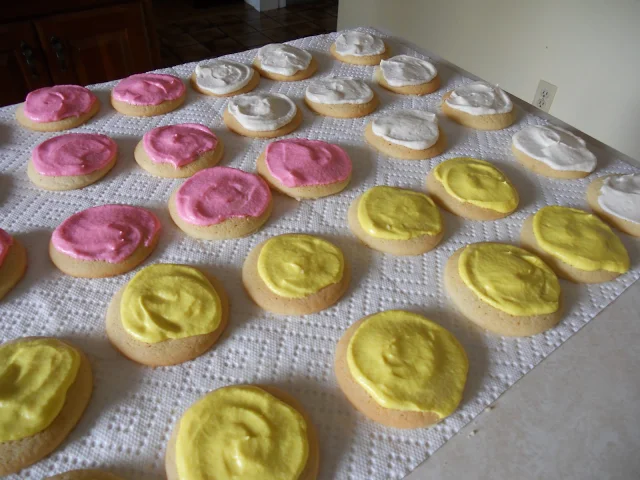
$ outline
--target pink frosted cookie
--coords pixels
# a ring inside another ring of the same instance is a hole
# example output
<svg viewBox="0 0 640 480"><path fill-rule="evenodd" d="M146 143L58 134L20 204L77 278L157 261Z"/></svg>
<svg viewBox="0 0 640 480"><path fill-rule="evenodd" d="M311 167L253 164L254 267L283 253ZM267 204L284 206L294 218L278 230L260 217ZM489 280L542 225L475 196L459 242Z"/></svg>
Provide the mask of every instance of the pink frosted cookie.
<svg viewBox="0 0 640 480"><path fill-rule="evenodd" d="M18 106L16 113L16 120L23 126L32 130L49 132L65 130L74 128L86 122L99 111L100 103L96 96L85 87L74 85L59 85L37 89L28 94L24 103Z"/></svg>
<svg viewBox="0 0 640 480"><path fill-rule="evenodd" d="M317 140L295 139L287 139L271 142L257 160L257 170L273 188L296 199L325 197L342 191L349 183L352 170L352 163L347 153L340 146Z"/></svg>
<svg viewBox="0 0 640 480"><path fill-rule="evenodd" d="M143 208L125 205L112 204L89 208L73 215L67 219L54 230L49 247L50 256L54 264L65 273L76 277L97 278L113 276L130 271L146 259L156 246L161 226L157 217L151 212Z"/></svg>
<svg viewBox="0 0 640 480"><path fill-rule="evenodd" d="M104 135L97 134L71 133L51 138L39 144L33 151L27 169L28 176L33 183L42 188L49 190L71 190L81 188L91 184L103 177L112 169L116 162L118 149L116 143L110 138Z"/></svg>
<svg viewBox="0 0 640 480"><path fill-rule="evenodd" d="M24 274L27 265L26 252L22 244L5 231L0 228L0 300L17 284Z"/></svg>
<svg viewBox="0 0 640 480"><path fill-rule="evenodd" d="M203 239L221 239L236 238L248 235L259 229L267 220L271 212L271 193L267 184L260 176L229 167L215 167L200 171L184 182L169 198L169 212L176 225L190 236Z"/></svg>
<svg viewBox="0 0 640 480"><path fill-rule="evenodd" d="M121 113L132 116L149 116L160 115L175 110L184 102L186 94L186 87L180 78L171 75L146 73L132 75L120 81L113 89L111 95L112 106Z"/></svg>
<svg viewBox="0 0 640 480"><path fill-rule="evenodd" d="M137 163L144 169L156 176L170 178L186 178L203 169L214 166L220 161L224 148L221 140L207 127L201 124L179 124L154 128L146 133L136 147L134 154Z"/></svg>

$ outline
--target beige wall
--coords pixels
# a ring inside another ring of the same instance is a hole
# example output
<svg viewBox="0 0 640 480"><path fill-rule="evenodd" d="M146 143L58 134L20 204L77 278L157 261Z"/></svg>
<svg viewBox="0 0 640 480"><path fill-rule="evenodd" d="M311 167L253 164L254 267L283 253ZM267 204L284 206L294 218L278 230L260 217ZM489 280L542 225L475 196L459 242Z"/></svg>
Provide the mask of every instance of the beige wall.
<svg viewBox="0 0 640 480"><path fill-rule="evenodd" d="M550 110L551 114L636 159L640 159L640 0L339 0L338 29L366 26L382 27L423 47L486 80L498 84L515 95L531 103L540 78L556 85L558 89Z"/></svg>

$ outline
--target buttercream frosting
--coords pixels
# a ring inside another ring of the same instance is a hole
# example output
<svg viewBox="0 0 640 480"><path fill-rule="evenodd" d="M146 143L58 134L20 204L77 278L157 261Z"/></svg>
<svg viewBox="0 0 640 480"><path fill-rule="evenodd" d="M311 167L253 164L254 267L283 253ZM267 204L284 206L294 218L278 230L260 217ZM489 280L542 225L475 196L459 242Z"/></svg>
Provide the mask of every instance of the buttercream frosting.
<svg viewBox="0 0 640 480"><path fill-rule="evenodd" d="M331 184L347 180L351 174L352 164L348 154L339 146L318 140L296 139L285 139L270 143L266 148L265 157L265 162L270 174L284 185L292 188Z"/></svg>
<svg viewBox="0 0 640 480"><path fill-rule="evenodd" d="M33 166L39 174L47 176L73 176L88 175L107 166L113 159L117 152L117 144L108 136L100 134L70 133L48 139L36 146L32 154Z"/></svg>
<svg viewBox="0 0 640 480"><path fill-rule="evenodd" d="M358 79L348 78L327 77L325 78L317 79L310 83L305 92L306 98L312 102L323 104L362 104L370 102L374 96L372 89L362 80Z"/></svg>
<svg viewBox="0 0 640 480"><path fill-rule="evenodd" d="M154 163L167 163L176 168L182 167L194 161L201 155L216 148L218 140L215 134L205 125L188 123L158 127L151 130L144 134L143 139L144 150Z"/></svg>
<svg viewBox="0 0 640 480"><path fill-rule="evenodd" d="M597 200L601 208L606 212L622 219L633 223L640 224L640 174L630 174L628 175L616 175L607 177L601 186Z"/></svg>
<svg viewBox="0 0 640 480"><path fill-rule="evenodd" d="M175 100L185 94L186 88L181 79L172 75L145 73L132 75L120 81L114 88L112 92L112 96L115 100L141 106L150 105L158 105L164 102Z"/></svg>
<svg viewBox="0 0 640 480"><path fill-rule="evenodd" d="M12 236L2 229L0 229L0 265L1 267L8 253L10 248L14 244L14 240Z"/></svg>
<svg viewBox="0 0 640 480"><path fill-rule="evenodd" d="M407 55L398 55L386 60L380 61L380 69L384 78L388 84L395 87L413 86L430 82L437 75L437 71L434 65L425 60Z"/></svg>
<svg viewBox="0 0 640 480"><path fill-rule="evenodd" d="M271 131L276 130L291 122L297 113L297 108L294 102L288 97L282 94L272 93L250 93L235 97L229 100L228 107L229 113L246 129L252 131Z"/></svg>
<svg viewBox="0 0 640 480"><path fill-rule="evenodd" d="M252 67L244 64L228 60L215 60L205 64L198 64L195 69L195 82L199 88L208 92L218 95L225 95L241 89L249 83L255 73Z"/></svg>
<svg viewBox="0 0 640 480"><path fill-rule="evenodd" d="M293 76L298 72L308 68L312 59L312 55L305 50L290 45L282 44L269 44L262 47L258 50L257 57L260 63L260 67L265 71L285 76Z"/></svg>
<svg viewBox="0 0 640 480"><path fill-rule="evenodd" d="M176 210L182 219L194 225L205 226L215 225L232 218L245 217L258 217L266 211L271 201L271 193L267 184L260 176L229 167L215 167L202 170L191 177L178 189L175 195Z"/></svg>
<svg viewBox="0 0 640 480"><path fill-rule="evenodd" d="M380 38L367 33L352 31L340 33L335 42L335 48L337 53L341 55L364 56L378 55L384 53L385 49L385 44Z"/></svg>
<svg viewBox="0 0 640 480"><path fill-rule="evenodd" d="M586 148L586 143L583 139L564 129L553 126L527 126L514 135L512 140L514 147L528 156L545 164L555 170L564 171L572 171L591 172L595 169L597 160L594 154Z"/></svg>
<svg viewBox="0 0 640 480"><path fill-rule="evenodd" d="M31 120L37 122L49 122L58 121L72 117L77 117L90 111L90 110L97 100L96 96L86 88L76 85L58 85L54 86L41 88L28 93L23 107L25 116Z"/></svg>
<svg viewBox="0 0 640 480"><path fill-rule="evenodd" d="M156 216L148 210L139 207L112 204L89 208L73 215L60 224L53 232L51 242L58 251L77 259L91 261L105 261L111 263L118 263L125 260L134 253L136 249L143 245L147 247L152 244L160 231L161 225Z"/></svg>
<svg viewBox="0 0 640 480"><path fill-rule="evenodd" d="M508 95L501 88L482 82L475 82L455 88L446 100L446 104L452 108L473 115L488 115L508 113L512 111L513 105Z"/></svg>
<svg viewBox="0 0 640 480"><path fill-rule="evenodd" d="M404 110L400 111L395 111L376 117L372 122L372 130L375 135L383 138L387 141L414 150L424 150L434 145L437 141L439 137L439 133L438 120L435 114L427 111L417 110Z"/></svg>

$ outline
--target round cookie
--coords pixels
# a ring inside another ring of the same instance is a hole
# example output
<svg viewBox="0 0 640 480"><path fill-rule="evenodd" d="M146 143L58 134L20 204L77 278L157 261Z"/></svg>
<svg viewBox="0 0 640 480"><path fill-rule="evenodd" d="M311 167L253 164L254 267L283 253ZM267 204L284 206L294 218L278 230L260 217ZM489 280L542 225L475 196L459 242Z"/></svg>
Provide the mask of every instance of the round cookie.
<svg viewBox="0 0 640 480"><path fill-rule="evenodd" d="M419 110L403 110L389 113L375 118L366 126L364 134L365 139L368 143L379 151L393 158L408 160L419 160L432 158L443 153L446 148L446 138L443 131L439 128L436 114Z"/></svg>
<svg viewBox="0 0 640 480"><path fill-rule="evenodd" d="M522 227L520 240L524 247L536 253L548 263L558 276L576 283L600 283L610 281L627 272L630 266L630 261L627 251L621 241L605 223L597 217L582 210L559 206L547 206L525 219Z"/></svg>
<svg viewBox="0 0 640 480"><path fill-rule="evenodd" d="M150 211L139 207L112 204L89 208L73 215L60 224L53 232L49 247L51 261L63 272L74 277L93 278L100 278L118 275L132 270L146 259L156 247L161 226L157 217Z"/></svg>
<svg viewBox="0 0 640 480"><path fill-rule="evenodd" d="M24 275L27 265L27 257L25 248L20 242L5 231L0 228L0 301L19 282Z"/></svg>
<svg viewBox="0 0 640 480"><path fill-rule="evenodd" d="M286 139L269 143L262 154L257 158L257 171L269 184L273 188L284 194L299 200L306 198L319 198L335 194L345 189L351 179L352 164L348 155L340 146L317 140L295 139Z"/></svg>
<svg viewBox="0 0 640 480"><path fill-rule="evenodd" d="M367 66L378 65L384 59L389 58L389 49L385 42L378 37L365 33L353 31L350 31L341 33L330 47L330 53L339 61L350 64Z"/></svg>
<svg viewBox="0 0 640 480"><path fill-rule="evenodd" d="M117 144L108 136L99 134L71 133L51 138L41 143L35 147L27 167L27 174L32 183L46 190L61 191L79 189L94 183L106 175L116 165L118 150Z"/></svg>
<svg viewBox="0 0 640 480"><path fill-rule="evenodd" d="M297 81L306 79L312 76L317 70L317 62L310 53L305 50L290 45L282 44L268 44L259 49L256 56L253 61L253 65L263 77L277 81Z"/></svg>
<svg viewBox="0 0 640 480"><path fill-rule="evenodd" d="M44 87L33 91L28 94L24 103L19 105L16 111L16 119L20 125L32 130L44 132L53 132L71 129L79 126L85 123L95 115L100 109L100 102L94 94L84 87L76 85L56 85L51 87Z"/></svg>
<svg viewBox="0 0 640 480"><path fill-rule="evenodd" d="M238 95L252 91L258 86L260 80L260 76L257 71L248 65L228 60L218 59L209 62L197 65L190 78L192 88L200 93L216 97L228 97Z"/></svg>
<svg viewBox="0 0 640 480"><path fill-rule="evenodd" d="M195 238L209 240L217 240L244 237L260 229L269 218L272 208L272 196L268 185L260 176L229 167L215 167L200 171L182 184L170 197L168 204L169 212L176 225L188 235Z"/></svg>
<svg viewBox="0 0 640 480"><path fill-rule="evenodd" d="M155 128L145 133L142 139L136 146L134 153L134 158L139 165L154 176L168 178L186 178L203 169L215 166L222 158L224 146L221 140L207 127L201 124L179 124Z"/></svg>
<svg viewBox="0 0 640 480"><path fill-rule="evenodd" d="M58 474L51 477L48 477L44 480L123 480L122 478L106 471L94 469L84 469L80 470L73 470Z"/></svg>
<svg viewBox="0 0 640 480"><path fill-rule="evenodd" d="M440 88L441 82L436 68L429 61L406 55L397 55L386 60L382 60L374 72L374 80L381 86L386 89L395 93L406 95L424 95L435 92Z"/></svg>
<svg viewBox="0 0 640 480"><path fill-rule="evenodd" d="M290 98L282 94L262 93L252 93L238 96L230 99L226 108L223 113L223 120L228 129L236 133L247 137L264 138L274 138L291 133L301 125L303 118L301 111Z"/></svg>
<svg viewBox="0 0 640 480"><path fill-rule="evenodd" d="M288 393L278 388L265 385L233 385L214 390L194 404L186 411L174 427L166 449L165 460L166 475L168 480L187 480L192 477L180 473L178 464L180 431L182 423L192 409L200 407L205 412L198 412L198 418L210 418L215 413L207 414L206 407L201 407L202 403L208 401L213 396L222 392L228 404L233 398L233 394L240 389L249 389L248 395L242 403L247 406L237 407L238 424L243 425L251 420L239 416L248 408L252 417L256 416L255 411L267 403L274 405L273 399L278 410L282 408L279 402L284 403L286 413L290 407L293 414L304 422L306 434L307 456L303 469L300 473L288 471L289 475L282 471L278 474L272 474L269 470L269 466L264 464L263 459L269 459L278 456L279 464L285 463L298 453L293 438L288 438L282 442L290 447L289 451L283 451L274 447L270 449L265 443L282 429L285 422L290 419L290 414L278 421L266 422L269 431L265 433L264 428L251 429L257 438L263 438L256 443L270 452L264 452L258 447L235 450L232 455L236 455L240 452L248 454L252 452L260 455L261 459L250 459L240 464L251 470L253 465L258 464L259 473L241 471L240 475L244 478L267 480L315 480L318 474L320 455L316 430L309 415L298 401ZM246 438L239 439L234 438L228 442L230 449L239 443L246 444ZM265 412L261 416L266 419L269 413ZM272 406L271 412L275 413L276 409ZM245 431L244 427L240 428L240 432ZM223 452L221 457L226 458ZM231 395L226 395L231 390Z"/></svg>
<svg viewBox="0 0 640 480"><path fill-rule="evenodd" d="M229 302L221 283L216 278L193 267L184 265L154 264L143 269L115 294L110 303L106 316L106 333L112 345L126 357L141 364L155 367L179 364L194 359L209 350L221 336L228 322Z"/></svg>
<svg viewBox="0 0 640 480"><path fill-rule="evenodd" d="M170 75L162 74L145 73L132 75L120 81L113 89L111 93L111 103L114 109L125 115L143 117L161 115L173 111L183 104L186 97L186 86L180 78Z"/></svg>
<svg viewBox="0 0 640 480"><path fill-rule="evenodd" d="M462 125L479 130L500 130L512 125L516 119L516 114L509 96L501 89L482 82L476 82L464 85L446 93L443 97L441 106L443 113L456 122Z"/></svg>
<svg viewBox="0 0 640 480"><path fill-rule="evenodd" d="M563 308L559 281L550 267L539 258L523 249L505 244L487 243L483 242L468 245L457 250L448 260L445 267L444 280L445 289L456 308L468 319L482 328L502 336L531 336L547 330L558 324L563 315ZM469 278L481 278L474 281L475 290L468 285L461 275L460 263L461 257L470 259L462 265L468 265ZM485 280L484 288L479 284ZM513 269L507 271L505 266ZM483 273L482 268L489 271Z"/></svg>
<svg viewBox="0 0 640 480"><path fill-rule="evenodd" d="M396 310L389 310L362 318L348 328L337 343L334 366L337 381L342 391L353 406L371 420L389 427L404 429L424 428L435 424L454 412L462 399L468 371L468 361L464 349L450 332L426 318L411 312ZM386 344L382 347L371 340L377 331ZM391 366L382 358L386 355L392 355L397 362ZM448 376L437 368L443 365L450 371ZM451 397L439 398L440 391L451 393ZM386 378L370 378L385 374ZM419 387L411 382L419 382Z"/></svg>
<svg viewBox="0 0 640 480"><path fill-rule="evenodd" d="M305 90L305 102L309 108L320 115L338 118L355 118L368 115L374 111L380 103L374 91L363 81L358 79L326 77L311 82Z"/></svg>
<svg viewBox="0 0 640 480"><path fill-rule="evenodd" d="M310 235L300 234L286 234L273 237L259 244L251 250L243 265L242 280L247 293L261 308L273 313L287 315L304 315L321 311L335 304L344 294L349 286L350 276L349 266L339 248L329 242Z"/></svg>
<svg viewBox="0 0 640 480"><path fill-rule="evenodd" d="M518 208L519 198L517 191L508 178L496 167L488 162L472 158L462 157L445 160L430 171L425 182L430 194L442 208L458 216L469 219L485 221L503 218L514 212Z"/></svg>
<svg viewBox="0 0 640 480"><path fill-rule="evenodd" d="M432 200L423 193L398 188L383 186L377 186L368 190L353 201L348 211L348 225L353 234L366 245L376 250L395 255L419 255L429 251L439 244L444 235L444 227L441 214Z"/></svg>
<svg viewBox="0 0 640 480"><path fill-rule="evenodd" d="M523 128L512 137L512 151L518 162L533 172L550 178L567 179L585 178L596 168L597 160L594 154L587 149L585 141L566 130L550 125L544 126L536 125Z"/></svg>
<svg viewBox="0 0 640 480"><path fill-rule="evenodd" d="M39 411L42 416L42 402L50 399L53 403L47 410L46 416L33 425L34 415L29 417L29 425L20 422L24 417L15 413L11 406L12 395L21 394L20 390L4 391L0 385L3 401L0 407L0 419L12 422L10 429L15 439L4 441L0 440L0 476L9 475L37 462L51 453L62 443L81 418L91 397L93 382L91 367L84 353L68 342L53 338L37 337L26 337L0 345L0 358L5 348L16 348L20 343L22 349L27 349L27 356L32 349L39 349L38 358L51 358L52 348L59 352L64 351L66 359L73 358L72 365L60 372L60 362L55 364L58 369L49 368L45 373L43 369L25 368L29 375L39 374L38 389L27 397L32 402L31 412ZM50 388L53 385L60 389L60 393L64 392L64 397L52 396ZM27 385L27 380L24 376L18 384L10 383L5 385L7 389L21 385ZM0 370L12 367L1 361ZM8 416L3 418L2 409L7 409ZM24 431L16 436L17 426ZM11 361L17 361L14 353ZM75 365L75 376L71 379L74 369ZM23 356L22 361L29 361Z"/></svg>
<svg viewBox="0 0 640 480"><path fill-rule="evenodd" d="M631 174L629 175L612 175L596 178L587 189L586 196L589 206L598 216L617 229L629 235L640 237L640 174Z"/></svg>

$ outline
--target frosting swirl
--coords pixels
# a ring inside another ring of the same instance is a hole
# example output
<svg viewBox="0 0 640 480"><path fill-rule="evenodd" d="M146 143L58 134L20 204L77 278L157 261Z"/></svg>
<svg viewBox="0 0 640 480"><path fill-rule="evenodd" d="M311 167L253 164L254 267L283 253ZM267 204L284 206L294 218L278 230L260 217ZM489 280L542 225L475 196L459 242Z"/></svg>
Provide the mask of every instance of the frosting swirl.
<svg viewBox="0 0 640 480"><path fill-rule="evenodd" d="M53 245L57 250L77 259L91 261L105 261L111 263L118 263L127 259L138 248L143 245L148 247L153 243L161 227L160 222L154 214L147 210L139 207L112 204L89 208L77 213L68 218L54 230L51 241Z"/></svg>
<svg viewBox="0 0 640 480"><path fill-rule="evenodd" d="M335 48L337 53L341 55L364 56L378 55L384 53L385 49L384 43L380 38L367 33L353 31L349 31L340 34L335 42Z"/></svg>
<svg viewBox="0 0 640 480"><path fill-rule="evenodd" d="M86 88L76 85L56 85L56 86L40 88L29 93L26 98L23 109L26 117L35 122L48 122L59 121L67 118L80 116L90 111L90 110L97 100L96 96Z"/></svg>
<svg viewBox="0 0 640 480"><path fill-rule="evenodd" d="M32 155L33 166L39 174L47 176L77 176L90 174L107 166L113 159L117 152L117 144L106 135L98 134L71 133L51 138L36 146Z"/></svg>
<svg viewBox="0 0 640 480"><path fill-rule="evenodd" d="M185 94L186 88L181 79L172 75L145 73L132 75L120 81L112 91L112 96L115 100L141 106L150 105L158 105L164 102L178 99Z"/></svg>
<svg viewBox="0 0 640 480"><path fill-rule="evenodd" d="M420 110L403 110L376 117L372 123L372 130L375 135L383 138L387 141L414 150L424 150L432 146L437 142L439 135L438 119L434 113Z"/></svg>
<svg viewBox="0 0 640 480"><path fill-rule="evenodd" d="M191 177L178 189L175 195L176 210L182 219L194 225L207 226L219 224L231 218L246 217L259 217L266 211L271 201L271 192L265 181L257 175L245 172L238 169L226 167L215 167L202 170Z"/></svg>
<svg viewBox="0 0 640 480"><path fill-rule="evenodd" d="M252 67L244 64L228 60L215 60L209 63L197 65L195 69L195 79L197 86L203 90L210 92L217 95L224 95L238 90L247 85L255 73Z"/></svg>
<svg viewBox="0 0 640 480"><path fill-rule="evenodd" d="M507 113L512 111L513 105L507 94L501 89L483 82L475 82L455 88L446 100L446 104L451 108L462 111L471 115L487 115Z"/></svg>
<svg viewBox="0 0 640 480"><path fill-rule="evenodd" d="M398 55L386 60L380 61L380 69L384 78L389 85L398 87L418 85L430 82L437 75L437 71L433 64L422 59L406 55Z"/></svg>
<svg viewBox="0 0 640 480"><path fill-rule="evenodd" d="M608 213L630 222L640 224L640 174L628 174L630 175L611 176L606 178L601 186L598 198L598 203L603 210Z"/></svg>
<svg viewBox="0 0 640 480"><path fill-rule="evenodd" d="M311 63L312 55L306 51L290 45L280 44L269 44L262 47L258 50L257 57L260 63L260 67L265 71L286 76L293 76L298 72L307 69Z"/></svg>
<svg viewBox="0 0 640 480"><path fill-rule="evenodd" d="M0 229L0 265L1 267L8 253L11 246L13 245L14 241L12 236L2 229Z"/></svg>
<svg viewBox="0 0 640 480"><path fill-rule="evenodd" d="M372 89L362 80L350 78L344 78L329 77L318 79L309 84L305 92L305 96L309 101L322 104L362 104L370 102L374 96Z"/></svg>
<svg viewBox="0 0 640 480"><path fill-rule="evenodd" d="M288 97L282 94L264 93L251 93L238 96L229 100L228 107L229 113L246 129L252 131L269 131L276 130L291 122L297 113L297 108L294 102Z"/></svg>
<svg viewBox="0 0 640 480"><path fill-rule="evenodd" d="M144 134L143 139L144 150L154 163L167 163L176 168L182 167L194 161L201 155L216 148L218 140L215 134L205 125L188 123L158 127L151 130Z"/></svg>

